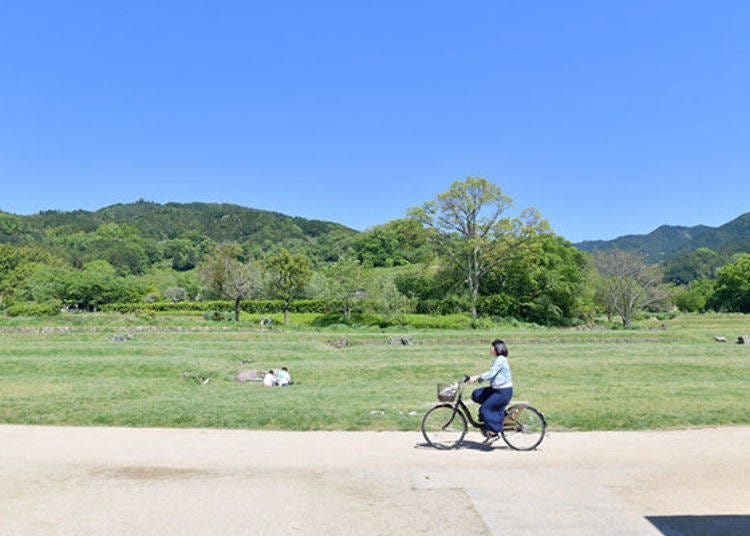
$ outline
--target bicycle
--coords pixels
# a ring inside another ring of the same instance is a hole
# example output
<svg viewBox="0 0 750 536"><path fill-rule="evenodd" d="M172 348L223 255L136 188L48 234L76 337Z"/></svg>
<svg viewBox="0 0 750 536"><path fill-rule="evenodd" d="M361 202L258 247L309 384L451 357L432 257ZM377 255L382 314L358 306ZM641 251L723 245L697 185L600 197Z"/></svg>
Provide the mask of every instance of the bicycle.
<svg viewBox="0 0 750 536"><path fill-rule="evenodd" d="M467 422L477 429L483 425L473 418L469 409L462 400L463 388L469 378L465 375L462 381L448 384L438 383L438 403L426 412L422 420L421 429L424 437L430 446L443 450L459 448L467 432ZM506 444L512 449L523 451L532 450L538 447L544 438L546 430L546 421L542 413L528 403L519 403L506 407L501 435Z"/></svg>

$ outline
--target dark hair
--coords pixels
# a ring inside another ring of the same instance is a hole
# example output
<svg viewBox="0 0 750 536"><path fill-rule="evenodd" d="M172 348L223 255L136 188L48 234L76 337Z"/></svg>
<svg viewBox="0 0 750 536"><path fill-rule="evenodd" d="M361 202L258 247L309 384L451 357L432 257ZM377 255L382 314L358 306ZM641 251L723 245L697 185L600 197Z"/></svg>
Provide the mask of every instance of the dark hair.
<svg viewBox="0 0 750 536"><path fill-rule="evenodd" d="M280 370L288 371L287 367L282 367L282 369Z"/></svg>
<svg viewBox="0 0 750 536"><path fill-rule="evenodd" d="M496 339L491 343L495 350L496 354L507 357L508 355L508 349L506 343L500 339Z"/></svg>

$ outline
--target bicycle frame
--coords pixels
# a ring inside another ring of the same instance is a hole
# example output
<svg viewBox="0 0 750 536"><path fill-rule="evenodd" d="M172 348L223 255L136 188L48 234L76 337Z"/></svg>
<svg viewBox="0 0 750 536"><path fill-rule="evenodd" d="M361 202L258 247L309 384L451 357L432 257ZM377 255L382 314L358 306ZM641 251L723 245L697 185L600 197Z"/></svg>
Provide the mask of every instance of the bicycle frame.
<svg viewBox="0 0 750 536"><path fill-rule="evenodd" d="M457 397L456 401L451 404L454 409L454 418L456 412L461 411L466 418L468 423L470 424L475 428L481 428L482 424L475 420L472 415L467 405L462 401L463 393L463 387L462 385ZM445 425L447 426L453 422L453 416L450 421Z"/></svg>

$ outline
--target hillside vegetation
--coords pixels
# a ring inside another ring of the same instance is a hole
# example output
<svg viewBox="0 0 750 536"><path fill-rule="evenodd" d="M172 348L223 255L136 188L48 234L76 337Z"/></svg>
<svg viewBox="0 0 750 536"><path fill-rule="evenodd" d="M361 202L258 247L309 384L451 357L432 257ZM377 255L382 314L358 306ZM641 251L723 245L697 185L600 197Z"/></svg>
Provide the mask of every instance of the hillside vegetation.
<svg viewBox="0 0 750 536"><path fill-rule="evenodd" d="M203 203L172 203L160 204L141 200L134 203L114 205L94 211L46 211L27 216L18 216L0 212L0 242L26 245L50 240L50 236L71 235L94 232L105 224L115 224L135 228L139 238L161 242L182 239L198 244L205 241L223 242L228 241L250 244L258 251L271 249L275 244L282 243L288 248L303 250L312 256L333 257L340 251L339 244L357 235L357 231L336 223L288 216L283 214L227 204Z"/></svg>
<svg viewBox="0 0 750 536"><path fill-rule="evenodd" d="M577 247L556 234L533 207L509 214L512 201L495 185L480 177L470 177L410 211L408 216L360 232L336 223L301 218L228 204L139 202L111 206L94 211L47 211L25 217L0 212L0 313L12 317L55 315L62 309L157 313L199 313L218 321L239 320L242 313L265 314L288 313L315 314L315 325L342 324L396 325L407 323L407 315L467 315L475 328L489 320L502 318L547 325L589 324L598 313L628 328L639 314L669 311L674 305L685 312L708 310L750 312L750 255L730 254L750 250L750 213L718 229L662 227L646 237L624 237L608 243L588 242ZM660 258L658 265L651 264L643 246L648 245L651 259Z"/></svg>

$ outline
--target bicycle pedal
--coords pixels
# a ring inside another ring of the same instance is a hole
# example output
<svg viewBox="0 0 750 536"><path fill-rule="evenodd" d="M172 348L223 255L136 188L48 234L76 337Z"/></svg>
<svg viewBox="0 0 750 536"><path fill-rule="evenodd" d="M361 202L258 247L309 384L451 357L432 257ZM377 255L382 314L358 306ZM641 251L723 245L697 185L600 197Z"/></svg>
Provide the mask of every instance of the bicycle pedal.
<svg viewBox="0 0 750 536"><path fill-rule="evenodd" d="M488 446L492 445L493 443L499 439L499 435L495 435L493 436L488 436L482 443L483 445Z"/></svg>

